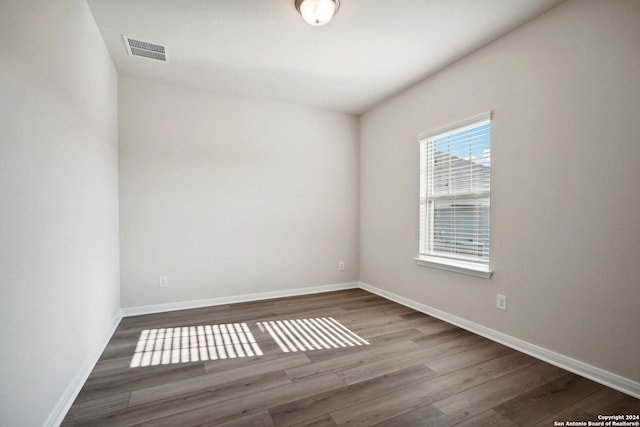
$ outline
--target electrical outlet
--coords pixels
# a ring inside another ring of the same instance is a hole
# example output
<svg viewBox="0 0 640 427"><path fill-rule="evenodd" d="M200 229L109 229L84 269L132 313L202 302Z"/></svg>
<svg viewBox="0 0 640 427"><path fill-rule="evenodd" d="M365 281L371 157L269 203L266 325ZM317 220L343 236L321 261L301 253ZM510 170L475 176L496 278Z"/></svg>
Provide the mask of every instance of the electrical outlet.
<svg viewBox="0 0 640 427"><path fill-rule="evenodd" d="M497 294L496 301L496 308L505 311L507 310L507 298L506 296L501 294Z"/></svg>
<svg viewBox="0 0 640 427"><path fill-rule="evenodd" d="M344 271L345 269L345 265L344 261L339 261L338 263L338 267L339 271Z"/></svg>
<svg viewBox="0 0 640 427"><path fill-rule="evenodd" d="M166 276L159 276L158 283L159 288L164 288L168 287L168 277Z"/></svg>

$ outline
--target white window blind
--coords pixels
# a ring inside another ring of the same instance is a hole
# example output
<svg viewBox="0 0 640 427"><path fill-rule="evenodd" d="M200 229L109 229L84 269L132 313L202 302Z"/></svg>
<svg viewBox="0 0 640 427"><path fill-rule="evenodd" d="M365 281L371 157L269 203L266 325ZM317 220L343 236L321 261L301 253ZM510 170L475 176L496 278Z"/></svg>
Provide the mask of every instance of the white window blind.
<svg viewBox="0 0 640 427"><path fill-rule="evenodd" d="M490 222L491 114L487 113L464 122L420 137L420 214L419 259L426 258L437 261L458 260L487 271L490 258Z"/></svg>

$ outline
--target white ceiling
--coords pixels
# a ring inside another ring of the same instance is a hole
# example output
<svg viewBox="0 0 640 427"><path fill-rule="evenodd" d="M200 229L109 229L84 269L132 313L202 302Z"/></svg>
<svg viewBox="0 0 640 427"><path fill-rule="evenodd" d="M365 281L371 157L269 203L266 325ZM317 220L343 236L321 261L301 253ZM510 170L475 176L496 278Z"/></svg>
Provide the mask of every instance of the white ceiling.
<svg viewBox="0 0 640 427"><path fill-rule="evenodd" d="M309 27L296 10L292 0L87 0L119 73L190 84L218 91L275 99L293 103L358 114L385 98L407 87L549 9L562 0L342 0L340 9L334 20L324 27ZM169 59L167 63L127 55L122 39L122 35L169 45Z"/></svg>

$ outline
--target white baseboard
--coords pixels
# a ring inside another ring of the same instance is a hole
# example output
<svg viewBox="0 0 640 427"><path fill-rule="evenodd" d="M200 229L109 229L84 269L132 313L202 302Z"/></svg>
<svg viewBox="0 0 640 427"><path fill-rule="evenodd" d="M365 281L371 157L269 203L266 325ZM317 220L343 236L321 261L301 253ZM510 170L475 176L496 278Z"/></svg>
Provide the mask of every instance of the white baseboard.
<svg viewBox="0 0 640 427"><path fill-rule="evenodd" d="M285 290L264 292L225 297L221 297L171 303L131 307L123 308L123 317L127 317L141 315L196 308L220 305L278 298L318 293L357 288L359 287L359 282L349 282L347 283L333 284Z"/></svg>
<svg viewBox="0 0 640 427"><path fill-rule="evenodd" d="M360 282L359 287L362 289L442 320L497 342L546 362L637 398L640 398L640 383L631 380L564 355L549 350L481 325L412 300L382 289Z"/></svg>
<svg viewBox="0 0 640 427"><path fill-rule="evenodd" d="M78 395L103 352L114 333L122 318L122 311L119 309L110 326L101 339L100 343L86 359L62 395L44 423L44 427L56 427L60 425L74 401Z"/></svg>

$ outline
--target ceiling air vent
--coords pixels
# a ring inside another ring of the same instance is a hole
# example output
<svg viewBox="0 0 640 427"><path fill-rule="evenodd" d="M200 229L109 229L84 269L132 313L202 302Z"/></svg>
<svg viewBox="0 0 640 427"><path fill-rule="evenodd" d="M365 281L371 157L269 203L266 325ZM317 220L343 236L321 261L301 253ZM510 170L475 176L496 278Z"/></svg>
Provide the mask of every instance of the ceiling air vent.
<svg viewBox="0 0 640 427"><path fill-rule="evenodd" d="M123 35L123 37L127 51L129 55L143 57L166 62L168 54L168 47L165 45L136 39Z"/></svg>

